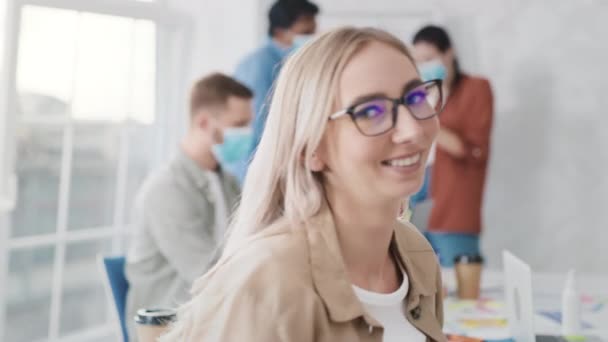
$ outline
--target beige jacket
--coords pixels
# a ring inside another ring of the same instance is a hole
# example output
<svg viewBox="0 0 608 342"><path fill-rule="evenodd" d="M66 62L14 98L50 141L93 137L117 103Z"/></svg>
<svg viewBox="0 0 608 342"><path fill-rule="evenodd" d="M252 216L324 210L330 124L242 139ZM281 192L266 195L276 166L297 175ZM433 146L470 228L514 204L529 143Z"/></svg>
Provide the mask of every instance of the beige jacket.
<svg viewBox="0 0 608 342"><path fill-rule="evenodd" d="M180 310L178 322L160 341L242 341L261 342L278 341L289 342L382 341L383 331L381 324L367 314L353 291L341 254L331 212L327 207L302 227L293 227L283 223L276 224L249 239L237 252L224 259L206 275L197 280L193 289L193 299ZM435 255L427 241L413 226L396 222L394 238L392 247L407 273L410 283L410 289L403 304L407 319L426 336L428 341L447 341L442 331L443 317L440 271Z"/></svg>

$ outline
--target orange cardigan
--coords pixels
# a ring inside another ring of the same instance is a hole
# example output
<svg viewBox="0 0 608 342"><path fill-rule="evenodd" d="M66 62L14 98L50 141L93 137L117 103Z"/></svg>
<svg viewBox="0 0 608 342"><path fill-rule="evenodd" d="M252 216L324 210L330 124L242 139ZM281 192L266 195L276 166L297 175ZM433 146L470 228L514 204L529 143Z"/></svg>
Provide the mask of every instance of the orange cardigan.
<svg viewBox="0 0 608 342"><path fill-rule="evenodd" d="M479 234L482 228L481 217L481 210L487 166L490 149L490 136L493 113L493 96L489 82L484 79L464 75L459 82L448 99L443 112L439 116L441 126L447 128L458 135L465 142L466 156L459 158L453 157L438 146L431 181L431 195L433 199L433 203L428 228L432 232L467 233Z"/></svg>

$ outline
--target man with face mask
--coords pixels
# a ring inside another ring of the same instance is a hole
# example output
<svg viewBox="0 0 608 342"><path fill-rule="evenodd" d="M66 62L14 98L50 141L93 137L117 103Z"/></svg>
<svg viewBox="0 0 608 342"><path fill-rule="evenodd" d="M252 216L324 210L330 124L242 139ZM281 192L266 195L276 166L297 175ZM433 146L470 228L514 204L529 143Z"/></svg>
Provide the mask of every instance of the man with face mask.
<svg viewBox="0 0 608 342"><path fill-rule="evenodd" d="M249 157L253 155L262 135L268 111L269 95L272 85L279 72L282 60L290 53L306 42L316 32L316 17L319 11L318 6L306 0L279 0L274 3L269 12L269 37L263 45L244 58L236 68L235 78L249 87L254 92L254 111L253 140ZM236 173L241 183L245 176L248 157L241 169Z"/></svg>
<svg viewBox="0 0 608 342"><path fill-rule="evenodd" d="M213 74L198 81L193 87L190 103L190 126L175 158L164 168L149 177L140 190L135 203L136 212L134 226L135 231L127 257L126 273L130 288L128 294L126 318L134 317L139 308L174 308L186 301L193 281L206 272L216 261L226 230L230 210L235 206L239 193L239 187L235 178L225 172L225 168L232 168L235 160L241 160L247 155L251 140L250 126L252 92L245 86L230 77L220 74ZM131 340L136 339L132 319L128 319Z"/></svg>

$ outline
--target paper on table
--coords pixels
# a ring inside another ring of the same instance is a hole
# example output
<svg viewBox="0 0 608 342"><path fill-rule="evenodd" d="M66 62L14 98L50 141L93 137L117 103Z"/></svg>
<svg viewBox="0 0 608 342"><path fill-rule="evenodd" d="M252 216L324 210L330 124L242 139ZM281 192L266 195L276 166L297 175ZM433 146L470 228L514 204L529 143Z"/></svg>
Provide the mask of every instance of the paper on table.
<svg viewBox="0 0 608 342"><path fill-rule="evenodd" d="M539 314L553 321L558 324L562 325L562 313L559 311L540 311ZM583 329L593 329L593 326L583 321L582 320L581 325Z"/></svg>
<svg viewBox="0 0 608 342"><path fill-rule="evenodd" d="M492 328L508 328L508 321L504 318L468 318L459 320L461 326L465 329L469 329Z"/></svg>

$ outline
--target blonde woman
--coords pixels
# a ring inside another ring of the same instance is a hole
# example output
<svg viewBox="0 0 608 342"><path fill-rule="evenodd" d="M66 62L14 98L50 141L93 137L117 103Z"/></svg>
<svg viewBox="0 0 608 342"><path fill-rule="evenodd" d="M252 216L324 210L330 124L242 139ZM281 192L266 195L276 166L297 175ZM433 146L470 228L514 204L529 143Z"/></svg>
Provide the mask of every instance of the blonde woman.
<svg viewBox="0 0 608 342"><path fill-rule="evenodd" d="M409 52L401 41L387 33L372 29L343 28L326 33L306 45L285 62L277 82L265 131L245 181L241 204L235 215L224 254L216 266L194 284L192 301L180 309L178 322L161 341L446 341L442 331L442 303L440 271L432 248L415 228L396 219L404 198L416 192L421 185L428 152L438 132L438 115L442 103L440 81L421 82Z"/></svg>

